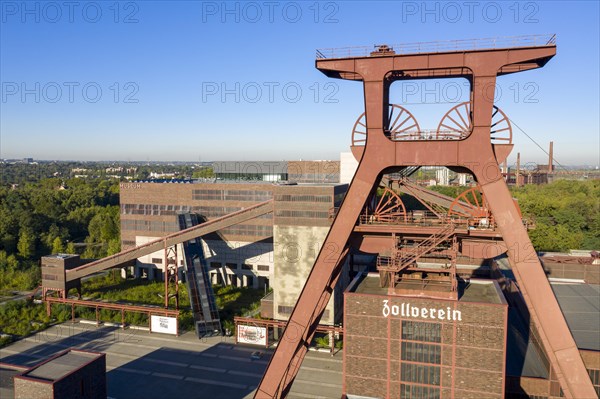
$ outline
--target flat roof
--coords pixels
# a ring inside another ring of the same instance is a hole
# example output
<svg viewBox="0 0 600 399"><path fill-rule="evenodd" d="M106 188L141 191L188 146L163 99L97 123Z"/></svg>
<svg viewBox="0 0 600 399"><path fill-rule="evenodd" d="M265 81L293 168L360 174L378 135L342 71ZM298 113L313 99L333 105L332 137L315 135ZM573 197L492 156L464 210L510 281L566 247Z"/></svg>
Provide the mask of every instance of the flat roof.
<svg viewBox="0 0 600 399"><path fill-rule="evenodd" d="M66 259L75 257L79 257L79 255L73 254L57 253L59 254L53 254L45 256L43 256L47 258Z"/></svg>
<svg viewBox="0 0 600 399"><path fill-rule="evenodd" d="M495 280L475 279L471 279L468 281L459 281L458 287L459 291L459 301L468 302L479 302L497 304L506 303L496 284L494 284ZM380 295L388 295L388 289L380 287L380 277L376 274L368 274L356 286L349 288L353 292L358 293Z"/></svg>
<svg viewBox="0 0 600 399"><path fill-rule="evenodd" d="M579 349L585 349L589 350L600 351L600 285L596 285L584 283L574 283L552 282L551 286Z"/></svg>
<svg viewBox="0 0 600 399"><path fill-rule="evenodd" d="M506 370L507 375L512 376L519 376L549 379L548 371L545 366L540 353L530 338L529 326L525 322L515 307L509 307L508 316Z"/></svg>
<svg viewBox="0 0 600 399"><path fill-rule="evenodd" d="M137 180L123 184L189 184L200 185L204 184L208 185L225 184L236 185L234 184L247 185L259 185L285 187L324 187L347 186L349 183L331 182L312 182L308 183L304 182L286 181L246 180L231 179L213 178L208 179L180 180L156 180L152 179L142 180Z"/></svg>
<svg viewBox="0 0 600 399"><path fill-rule="evenodd" d="M95 353L73 350L69 350L48 361L21 374L21 376L48 381L56 381L96 359L103 355L99 353Z"/></svg>

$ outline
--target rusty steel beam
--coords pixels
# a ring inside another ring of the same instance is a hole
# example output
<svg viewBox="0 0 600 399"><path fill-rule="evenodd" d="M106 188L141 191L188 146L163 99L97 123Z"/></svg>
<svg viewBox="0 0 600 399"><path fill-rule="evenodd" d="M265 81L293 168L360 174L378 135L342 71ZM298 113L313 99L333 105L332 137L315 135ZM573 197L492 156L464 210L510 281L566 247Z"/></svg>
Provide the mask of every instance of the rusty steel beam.
<svg viewBox="0 0 600 399"><path fill-rule="evenodd" d="M178 317L179 313L179 310L164 309L158 306L146 306L114 303L92 300L82 300L54 297L47 297L43 300L48 303L70 304L72 305L84 307L90 307L115 310L120 310L143 313L147 313L174 317Z"/></svg>
<svg viewBox="0 0 600 399"><path fill-rule="evenodd" d="M237 224L241 223L265 214L273 212L273 204L272 199L206 222L182 231L171 234L137 247L132 248L88 264L72 269L66 271L66 281L71 281L104 270L120 266L128 262L160 250L228 227Z"/></svg>
<svg viewBox="0 0 600 399"><path fill-rule="evenodd" d="M539 333L541 342L566 398L592 398L596 395L583 361L523 224L500 171L498 158L494 151L490 137L493 102L493 92L498 74L542 66L557 53L554 41L538 46L464 51L372 56L336 59L320 58L316 60L316 67L328 76L363 81L367 138L356 173L306 282L280 341L255 394L256 398L283 398L288 392L301 364L320 318L323 302L332 291L340 270L338 262L371 190L377 185L385 168L421 165L439 165L462 168L471 172L480 185L508 248L509 259L535 326ZM454 76L459 68L469 80L471 89L472 131L462 140L391 141L386 135L390 83L396 80L413 78L402 71L436 70L436 77ZM449 75L444 75L443 70L450 70Z"/></svg>

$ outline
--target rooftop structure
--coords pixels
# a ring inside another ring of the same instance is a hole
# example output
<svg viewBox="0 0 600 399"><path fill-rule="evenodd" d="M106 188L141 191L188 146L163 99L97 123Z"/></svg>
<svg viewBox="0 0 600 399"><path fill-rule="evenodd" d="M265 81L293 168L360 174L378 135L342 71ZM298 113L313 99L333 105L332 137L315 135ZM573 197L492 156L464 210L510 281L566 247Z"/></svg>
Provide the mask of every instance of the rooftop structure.
<svg viewBox="0 0 600 399"><path fill-rule="evenodd" d="M106 361L105 354L72 349L68 349L14 377L14 391L15 399L46 398L67 398L95 399L106 398Z"/></svg>

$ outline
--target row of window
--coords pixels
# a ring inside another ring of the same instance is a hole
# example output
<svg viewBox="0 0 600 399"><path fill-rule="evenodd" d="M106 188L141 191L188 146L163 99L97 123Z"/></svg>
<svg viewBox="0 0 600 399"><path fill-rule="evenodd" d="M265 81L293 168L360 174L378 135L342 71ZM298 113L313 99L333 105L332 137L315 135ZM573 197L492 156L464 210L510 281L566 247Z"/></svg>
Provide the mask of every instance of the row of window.
<svg viewBox="0 0 600 399"><path fill-rule="evenodd" d="M146 231L175 232L180 230L178 223L165 222L161 221L134 220L133 220L123 219L121 221L121 230Z"/></svg>
<svg viewBox="0 0 600 399"><path fill-rule="evenodd" d="M402 360L413 361L423 363L441 364L441 346L439 345L403 341L401 344L401 356Z"/></svg>
<svg viewBox="0 0 600 399"><path fill-rule="evenodd" d="M268 191L242 190L225 190L203 189L199 189L197 190L193 190L192 195L192 200L213 200L236 201L247 201L260 202L268 200L272 198L272 193Z"/></svg>
<svg viewBox="0 0 600 399"><path fill-rule="evenodd" d="M401 363L401 379L402 381L419 383L423 384L434 385L440 385L440 366L429 366L417 364L405 363Z"/></svg>
<svg viewBox="0 0 600 399"><path fill-rule="evenodd" d="M264 271L268 272L271 268L267 265L257 265L256 268L259 271ZM242 264L241 266L241 270L254 270L254 266L250 264ZM210 267L213 268L220 268L222 267L222 263L220 262L210 262ZM234 263L225 263L225 266L230 268L233 269L238 269L238 264Z"/></svg>
<svg viewBox="0 0 600 399"><path fill-rule="evenodd" d="M281 217L302 218L325 219L329 217L329 211L312 211L290 210L278 210L274 213L276 217Z"/></svg>
<svg viewBox="0 0 600 399"><path fill-rule="evenodd" d="M403 384L402 383L400 391L400 398L405 399L440 399L440 390L439 388L423 386Z"/></svg>
<svg viewBox="0 0 600 399"><path fill-rule="evenodd" d="M280 194L275 196L275 201L298 202L308 202L312 203L317 202L330 203L334 200L331 195L296 195L284 194Z"/></svg>
<svg viewBox="0 0 600 399"><path fill-rule="evenodd" d="M121 204L121 214L140 215L174 215L178 212L191 212L193 207L182 205L167 205L145 204Z"/></svg>
<svg viewBox="0 0 600 399"><path fill-rule="evenodd" d="M135 204L121 204L121 214L134 215L165 216L175 215L181 212L189 212L196 213L209 218L212 217L219 217L244 209L241 207L203 206L165 205ZM259 218L268 219L272 218L270 214L266 214L258 217Z"/></svg>
<svg viewBox="0 0 600 399"><path fill-rule="evenodd" d="M441 323L427 323L402 320L402 339L418 341L441 343Z"/></svg>
<svg viewBox="0 0 600 399"><path fill-rule="evenodd" d="M159 221L135 220L123 219L121 221L121 230L140 231L169 232L176 232L180 230L179 225L175 223ZM220 230L221 234L229 235L263 237L271 237L273 234L273 225L248 225L240 224Z"/></svg>
<svg viewBox="0 0 600 399"><path fill-rule="evenodd" d="M273 235L273 226L271 225L266 226L262 225L247 225L239 224L241 225L236 225L220 230L221 233L227 235L249 236L270 237Z"/></svg>
<svg viewBox="0 0 600 399"><path fill-rule="evenodd" d="M288 180L300 183L323 183L321 182L330 183L335 183L339 182L339 174L333 173L295 173L287 175L289 176Z"/></svg>

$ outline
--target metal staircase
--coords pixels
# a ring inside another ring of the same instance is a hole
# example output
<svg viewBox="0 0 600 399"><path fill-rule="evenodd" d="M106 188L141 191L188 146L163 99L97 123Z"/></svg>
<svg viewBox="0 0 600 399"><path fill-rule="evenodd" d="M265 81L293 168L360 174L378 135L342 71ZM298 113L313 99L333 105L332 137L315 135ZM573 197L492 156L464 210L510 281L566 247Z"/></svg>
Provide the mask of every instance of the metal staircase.
<svg viewBox="0 0 600 399"><path fill-rule="evenodd" d="M207 264L205 260L203 248L200 237L195 237L182 243L184 256L184 267L190 302L192 309L196 333L199 338L209 335L221 335L221 325L215 298L211 283ZM181 230L186 230L199 224L198 215L188 213L184 213L177 216L179 224Z"/></svg>
<svg viewBox="0 0 600 399"><path fill-rule="evenodd" d="M450 238L454 234L455 228L454 224L451 223L446 225L424 240L414 246L395 249L391 258L382 258L378 259L378 269L382 271L398 273L411 265L424 255L430 252L439 245Z"/></svg>

